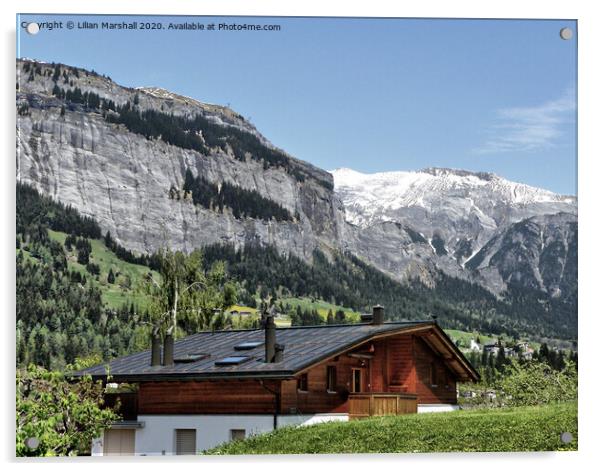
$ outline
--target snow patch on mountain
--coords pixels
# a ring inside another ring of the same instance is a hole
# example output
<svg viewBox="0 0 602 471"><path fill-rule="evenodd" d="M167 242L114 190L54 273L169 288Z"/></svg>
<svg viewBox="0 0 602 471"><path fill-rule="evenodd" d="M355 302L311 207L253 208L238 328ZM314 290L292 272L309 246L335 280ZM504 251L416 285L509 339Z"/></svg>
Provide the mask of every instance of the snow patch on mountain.
<svg viewBox="0 0 602 471"><path fill-rule="evenodd" d="M492 220L492 208L501 205L518 208L534 205L558 205L576 208L576 197L555 194L547 190L509 181L494 174L451 169L431 168L418 171L397 171L366 174L347 168L341 168L331 171L334 178L335 188L345 205L347 222L364 227L382 220L395 220L391 213L404 208L419 208L431 212L445 207L460 217L468 217L471 213L486 225L495 226Z"/></svg>

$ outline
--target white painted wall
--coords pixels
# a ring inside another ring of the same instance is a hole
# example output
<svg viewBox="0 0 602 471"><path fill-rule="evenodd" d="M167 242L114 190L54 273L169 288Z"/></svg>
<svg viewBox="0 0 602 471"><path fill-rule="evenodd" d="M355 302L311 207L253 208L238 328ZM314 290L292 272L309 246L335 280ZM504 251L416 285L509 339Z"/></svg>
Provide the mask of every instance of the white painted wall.
<svg viewBox="0 0 602 471"><path fill-rule="evenodd" d="M448 412L456 410L459 410L459 406L455 404L418 404L417 408L417 412L420 413L444 412Z"/></svg>
<svg viewBox="0 0 602 471"><path fill-rule="evenodd" d="M301 415L283 415L278 417L278 427L282 427L296 425L310 425L328 422L344 422L349 421L349 417L347 413L323 413L325 414Z"/></svg>
<svg viewBox="0 0 602 471"><path fill-rule="evenodd" d="M230 429L246 429L246 436L268 432L273 430L273 415L139 415L137 421L146 423L144 427L136 430L135 441L135 451L137 455L175 455L175 429L196 429L197 453L230 440ZM297 425L308 425L330 421L348 421L348 414L315 414L313 415L284 415L278 417L278 427Z"/></svg>
<svg viewBox="0 0 602 471"><path fill-rule="evenodd" d="M92 440L91 451L91 455L94 456L102 456L103 454L104 442L104 438L102 437L97 437Z"/></svg>
<svg viewBox="0 0 602 471"><path fill-rule="evenodd" d="M230 429L245 429L247 437L251 435L265 433L273 430L273 415L139 415L137 421L145 423L142 428L136 429L135 436L135 449L136 455L175 455L175 429L196 429L197 447L197 453L213 447L230 440ZM310 425L332 421L345 422L349 420L348 414L344 413L336 414L293 415L278 415L278 427L301 425ZM458 405L446 404L418 404L418 413L447 412L460 409ZM96 438L92 444L92 455L97 456L103 454L103 438Z"/></svg>

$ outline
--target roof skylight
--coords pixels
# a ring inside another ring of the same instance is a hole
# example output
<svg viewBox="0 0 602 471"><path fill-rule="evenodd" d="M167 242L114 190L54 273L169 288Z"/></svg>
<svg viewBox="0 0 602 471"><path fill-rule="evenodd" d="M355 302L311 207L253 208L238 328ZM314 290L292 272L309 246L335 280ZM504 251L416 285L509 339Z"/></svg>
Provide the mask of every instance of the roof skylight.
<svg viewBox="0 0 602 471"><path fill-rule="evenodd" d="M249 356L229 356L231 357L226 357L222 359L215 361L215 366L228 366L237 365L241 364L250 360L252 358Z"/></svg>
<svg viewBox="0 0 602 471"><path fill-rule="evenodd" d="M255 348L261 345L265 342L259 341L248 341L250 342L245 342L234 346L234 350L240 351L243 350L250 350Z"/></svg>

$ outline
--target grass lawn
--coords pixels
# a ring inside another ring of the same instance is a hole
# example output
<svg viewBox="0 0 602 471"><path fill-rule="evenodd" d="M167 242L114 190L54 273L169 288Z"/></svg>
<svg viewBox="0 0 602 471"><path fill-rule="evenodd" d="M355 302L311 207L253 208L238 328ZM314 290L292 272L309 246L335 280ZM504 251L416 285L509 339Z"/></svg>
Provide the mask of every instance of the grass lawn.
<svg viewBox="0 0 602 471"><path fill-rule="evenodd" d="M288 427L272 432L225 444L206 452L208 454L284 454L353 453L434 452L457 452L464 451L481 452L577 450L577 402L541 406L492 409L382 417L343 423L330 423L299 427ZM559 438L564 431L573 434L573 442L566 444Z"/></svg>
<svg viewBox="0 0 602 471"><path fill-rule="evenodd" d="M360 318L360 313L348 308L335 305L319 299L314 300L304 297L302 298L283 298L281 301L284 305L289 304L294 308L298 306L305 310L316 309L318 313L325 321L329 310L332 310L333 314L334 315L338 309L342 309L346 313L346 318L352 322L359 322Z"/></svg>
<svg viewBox="0 0 602 471"><path fill-rule="evenodd" d="M478 334L471 332L464 331L452 329L444 329L447 334L455 341L460 340L467 346L471 345L470 344L470 340L480 338L481 342L481 345L493 343L497 342L498 338L489 336L482 334Z"/></svg>
<svg viewBox="0 0 602 471"><path fill-rule="evenodd" d="M89 238L92 250L90 258L91 262L99 265L101 273L96 281L96 277L87 272L86 267L77 262L77 251L72 251L68 256L68 264L70 269L84 274L93 281L101 290L103 302L110 308L116 309L126 304L133 303L142 309L147 306L148 300L145 295L137 290L140 281L144 275L151 270L147 267L129 263L120 259L104 245L103 241ZM50 238L63 244L67 235L65 233L49 230ZM106 279L110 268L115 274L119 273L114 284L109 284Z"/></svg>

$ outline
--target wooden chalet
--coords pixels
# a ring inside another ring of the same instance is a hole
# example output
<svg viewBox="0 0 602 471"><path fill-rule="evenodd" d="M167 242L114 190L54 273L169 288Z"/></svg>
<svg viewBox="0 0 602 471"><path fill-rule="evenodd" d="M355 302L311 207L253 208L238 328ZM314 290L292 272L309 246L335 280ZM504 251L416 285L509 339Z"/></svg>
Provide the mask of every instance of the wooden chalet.
<svg viewBox="0 0 602 471"><path fill-rule="evenodd" d="M110 382L132 384L135 391L115 395L107 394L107 402L112 403L119 396L124 421L116 424L93 443L93 454L184 454L195 453L227 441L289 425L351 420L378 415L454 410L457 406L456 382L479 380L477 372L435 321L384 322L383 308L377 305L369 322L358 324L276 328L272 317L267 317L264 329L203 332L175 341L167 336L163 348L154 341L152 349L113 360L109 363ZM106 366L99 365L79 372L107 381Z"/></svg>

